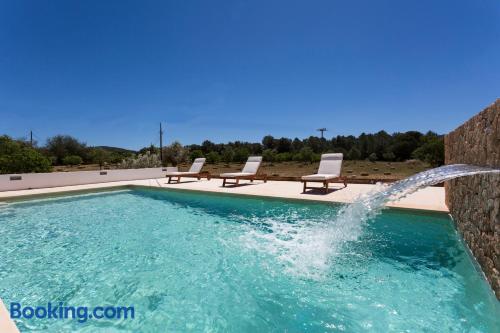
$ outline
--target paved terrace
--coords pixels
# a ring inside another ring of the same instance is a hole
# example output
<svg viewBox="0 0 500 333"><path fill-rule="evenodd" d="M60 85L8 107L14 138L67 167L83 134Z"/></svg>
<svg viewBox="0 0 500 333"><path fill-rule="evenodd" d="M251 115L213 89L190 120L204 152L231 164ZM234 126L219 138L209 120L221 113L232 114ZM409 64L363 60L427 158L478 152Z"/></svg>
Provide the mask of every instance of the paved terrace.
<svg viewBox="0 0 500 333"><path fill-rule="evenodd" d="M343 188L343 184L331 184L330 192L324 195L322 191L310 190L302 194L302 183L290 181L268 181L267 183L257 180L253 183L243 180L239 186L222 187L222 179L213 179L209 181L205 179L198 181L187 178L183 179L181 183L168 184L166 178L113 182L59 187L25 190L0 192L0 201L7 201L11 199L32 196L52 194L64 192L84 191L127 186L143 186L155 188L190 190L195 191L257 196L329 202L350 203L358 196L369 192L375 189L376 185L362 184L348 184L348 188ZM386 206L410 209L444 212L449 212L445 202L444 187L426 187L397 202L391 202Z"/></svg>

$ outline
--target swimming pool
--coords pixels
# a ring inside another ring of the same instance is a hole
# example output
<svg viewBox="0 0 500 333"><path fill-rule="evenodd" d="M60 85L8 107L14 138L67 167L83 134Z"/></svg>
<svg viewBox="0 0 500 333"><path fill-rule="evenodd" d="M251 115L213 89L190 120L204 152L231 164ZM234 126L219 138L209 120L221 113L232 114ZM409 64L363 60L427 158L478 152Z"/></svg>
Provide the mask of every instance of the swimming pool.
<svg viewBox="0 0 500 333"><path fill-rule="evenodd" d="M476 268L447 215L388 210L362 227L359 234L352 235L332 222L340 206L321 204L146 189L137 189L78 195L13 203L0 209L0 295L7 307L11 301L34 305L57 301L72 305L134 305L135 319L100 319L79 323L74 320L24 319L15 321L21 331L44 330L51 332L83 331L92 332L98 330L132 332L184 331L203 332L262 332L457 331L493 332L500 324L499 303ZM336 234L329 249L320 241L326 232ZM327 230L316 228L331 223Z"/></svg>

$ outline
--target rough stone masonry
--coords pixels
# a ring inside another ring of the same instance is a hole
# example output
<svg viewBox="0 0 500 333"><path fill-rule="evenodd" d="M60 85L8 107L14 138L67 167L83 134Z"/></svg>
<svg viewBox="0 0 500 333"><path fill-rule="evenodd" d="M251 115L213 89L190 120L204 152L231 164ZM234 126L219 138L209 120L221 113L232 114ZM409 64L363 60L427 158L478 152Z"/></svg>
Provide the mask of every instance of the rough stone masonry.
<svg viewBox="0 0 500 333"><path fill-rule="evenodd" d="M446 202L458 230L468 245L480 265L496 295L500 300L500 174L495 174L459 178L445 183ZM482 166L500 168L500 98L494 103L453 131L445 136L445 164L451 164L461 163Z"/></svg>

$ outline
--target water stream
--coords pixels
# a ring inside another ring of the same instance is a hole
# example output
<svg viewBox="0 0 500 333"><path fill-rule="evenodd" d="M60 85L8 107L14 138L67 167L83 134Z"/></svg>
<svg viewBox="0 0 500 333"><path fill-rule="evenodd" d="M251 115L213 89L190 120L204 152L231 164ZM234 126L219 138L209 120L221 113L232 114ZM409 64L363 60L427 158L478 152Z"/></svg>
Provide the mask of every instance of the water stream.
<svg viewBox="0 0 500 333"><path fill-rule="evenodd" d="M462 164L453 164L431 169L414 175L389 185L378 184L372 192L362 195L352 203L341 207L332 219L325 221L301 221L297 223L286 223L276 220L265 222L271 226L272 232L263 234L256 231L251 231L245 241L252 248L276 255L292 273L311 278L321 277L323 272L327 270L331 258L341 254L343 245L349 241L356 241L362 233L364 225L380 213L388 202L397 201L425 187L434 185L455 178L479 174L500 173L500 169L496 169Z"/></svg>

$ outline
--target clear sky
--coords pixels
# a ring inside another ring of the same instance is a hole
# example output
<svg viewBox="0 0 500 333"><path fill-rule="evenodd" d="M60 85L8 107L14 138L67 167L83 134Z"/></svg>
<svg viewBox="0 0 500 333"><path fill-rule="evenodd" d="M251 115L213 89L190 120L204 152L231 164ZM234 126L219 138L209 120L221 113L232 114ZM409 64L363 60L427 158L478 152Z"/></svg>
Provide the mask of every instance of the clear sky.
<svg viewBox="0 0 500 333"><path fill-rule="evenodd" d="M157 133L160 120L166 124L165 141L180 140L183 144L200 143L205 139L220 142L239 140L258 141L266 134L301 138L317 134L318 127L328 127L327 137L383 130L390 132L411 130L448 132L500 97L500 0L435 0L297 1L289 0L215 1L108 1L0 0L0 132L15 137L26 136L31 128L42 144L48 135L71 134L91 145L107 145L136 148L158 142Z"/></svg>

